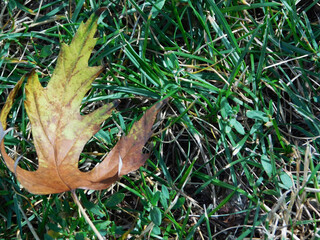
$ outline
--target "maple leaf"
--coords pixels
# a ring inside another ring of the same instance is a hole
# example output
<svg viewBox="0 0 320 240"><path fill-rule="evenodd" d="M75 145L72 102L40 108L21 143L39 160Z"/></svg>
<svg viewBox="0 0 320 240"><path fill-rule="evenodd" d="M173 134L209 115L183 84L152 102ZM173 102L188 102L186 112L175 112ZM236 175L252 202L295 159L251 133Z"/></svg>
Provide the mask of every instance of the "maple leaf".
<svg viewBox="0 0 320 240"><path fill-rule="evenodd" d="M5 152L4 139L7 116L12 106L15 96L23 82L22 78L17 84L9 95L0 115L0 129L1 153L9 169L16 174L18 181L30 192L36 194L50 194L73 190L78 188L99 190L107 188L121 176L139 168L146 160L149 154L143 154L142 149L152 134L152 126L161 103L155 105L145 112L142 118L134 124L127 136L123 136L105 158L89 172L81 172L78 168L79 157L86 143L100 128L101 123L109 117L118 102L107 104L86 115L80 115L80 109L81 101L90 88L93 81L103 70L102 66L88 67L88 61L91 53L96 43L94 36L97 28L97 17L94 13L87 22L81 24L70 45L63 44L51 79L46 88L42 87L35 71L30 72L25 88L26 98L24 104L31 123L34 143L38 157L38 169L34 171L29 171L16 166L14 160Z"/></svg>

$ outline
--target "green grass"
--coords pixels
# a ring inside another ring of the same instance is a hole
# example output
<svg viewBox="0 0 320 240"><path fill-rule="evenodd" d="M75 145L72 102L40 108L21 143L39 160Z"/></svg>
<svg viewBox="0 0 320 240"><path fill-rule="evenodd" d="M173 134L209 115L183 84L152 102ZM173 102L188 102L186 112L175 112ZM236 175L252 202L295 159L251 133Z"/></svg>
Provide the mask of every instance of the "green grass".
<svg viewBox="0 0 320 240"><path fill-rule="evenodd" d="M93 84L93 88L83 100L82 113L90 112L104 103L122 99L118 111L87 144L81 157L82 166L91 168L116 144L120 132L125 133L147 108L160 99L169 98L169 102L162 110L155 124L155 133L146 147L153 152L144 166L103 191L76 190L81 202L100 233L108 239L233 239L257 238L262 239L318 239L320 235L319 219L320 192L319 188L320 84L320 47L319 1L312 1L308 4L289 0L265 1L214 1L210 0L192 1L163 0L151 1L64 1L12 1L0 2L0 107L1 109L11 89L23 75L36 68L42 83L46 85L55 66L61 42L70 43L81 21L86 21L92 12L102 7L108 8L99 19L98 42L90 60L91 65L105 65L105 70ZM43 239L93 239L94 233L81 215L69 192L49 196L33 195L24 190L1 160L0 168L0 238ZM31 128L23 103L25 92L21 91L12 109L7 124L16 129L5 136L7 151L13 158L23 155L20 165L31 169L36 167L36 156L32 141Z"/></svg>

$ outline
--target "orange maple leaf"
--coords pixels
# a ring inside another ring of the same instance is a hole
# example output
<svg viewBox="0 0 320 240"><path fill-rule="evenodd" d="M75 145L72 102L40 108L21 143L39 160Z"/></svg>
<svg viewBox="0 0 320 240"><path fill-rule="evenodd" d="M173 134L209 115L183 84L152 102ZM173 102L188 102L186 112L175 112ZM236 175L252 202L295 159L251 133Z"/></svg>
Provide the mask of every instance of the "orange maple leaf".
<svg viewBox="0 0 320 240"><path fill-rule="evenodd" d="M142 166L149 155L142 153L142 149L152 134L152 126L161 103L156 104L145 113L139 121L135 123L127 136L123 136L102 162L89 172L81 172L78 168L79 157L86 143L100 128L100 124L109 117L117 102L105 105L87 115L80 115L80 107L82 99L91 87L92 82L103 70L102 66L88 67L88 60L97 40L93 37L97 28L97 17L95 13L86 23L81 24L70 46L63 44L59 56L55 70L47 87L42 87L34 70L30 73L25 87L26 97L24 104L32 126L32 133L37 154L39 165L37 171L28 171L16 166L13 159L6 153L4 145L4 138L6 127L6 120L13 103L15 96L24 79L20 80L10 94L1 112L0 118L1 122L0 129L1 153L9 169L16 174L18 181L30 192L36 194L47 194L64 192L79 188L99 190L106 188L117 180L123 175Z"/></svg>

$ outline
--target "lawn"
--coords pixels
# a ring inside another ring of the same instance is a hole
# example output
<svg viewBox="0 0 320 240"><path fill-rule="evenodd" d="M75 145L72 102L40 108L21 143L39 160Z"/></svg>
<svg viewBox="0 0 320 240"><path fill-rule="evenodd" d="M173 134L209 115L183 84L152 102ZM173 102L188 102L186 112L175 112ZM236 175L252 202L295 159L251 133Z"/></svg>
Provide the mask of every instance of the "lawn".
<svg viewBox="0 0 320 240"><path fill-rule="evenodd" d="M70 44L81 22L86 22L93 12L99 12L97 40L89 61L90 66L103 66L103 70L83 99L79 111L83 116L117 99L121 102L95 135L86 144L79 158L79 168L83 171L91 171L144 114L154 104L166 100L154 121L153 133L142 152L150 154L144 165L137 170L125 175L105 190L76 190L75 194L89 217L89 224L80 210L71 191L56 194L40 195L29 193L7 167L1 156L0 165L0 239L92 239L102 237L109 239L320 239L320 154L320 1L268 0L227 0L223 1L203 0L108 1L80 0L32 1L10 0L0 2L0 109L2 109L10 92L22 77L35 70L43 87L47 86L54 71L62 44ZM32 171L38 169L38 159L31 130L31 126L24 102L26 79L15 98L7 120L7 128L13 127L4 138L6 151L19 167ZM90 221L100 233L94 234Z"/></svg>

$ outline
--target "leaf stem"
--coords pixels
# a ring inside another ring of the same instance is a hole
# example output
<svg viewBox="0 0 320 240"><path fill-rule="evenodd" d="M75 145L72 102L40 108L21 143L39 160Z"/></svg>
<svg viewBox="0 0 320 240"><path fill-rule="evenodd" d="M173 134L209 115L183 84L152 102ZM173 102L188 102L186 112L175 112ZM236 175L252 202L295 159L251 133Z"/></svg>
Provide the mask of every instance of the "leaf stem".
<svg viewBox="0 0 320 240"><path fill-rule="evenodd" d="M90 226L99 240L104 240L106 239L102 236L93 223L90 219L88 215L86 214L85 210L82 206L76 194L76 192L74 188L72 191L71 189L71 194L74 201L77 205L78 206L80 211L84 217L86 221Z"/></svg>

